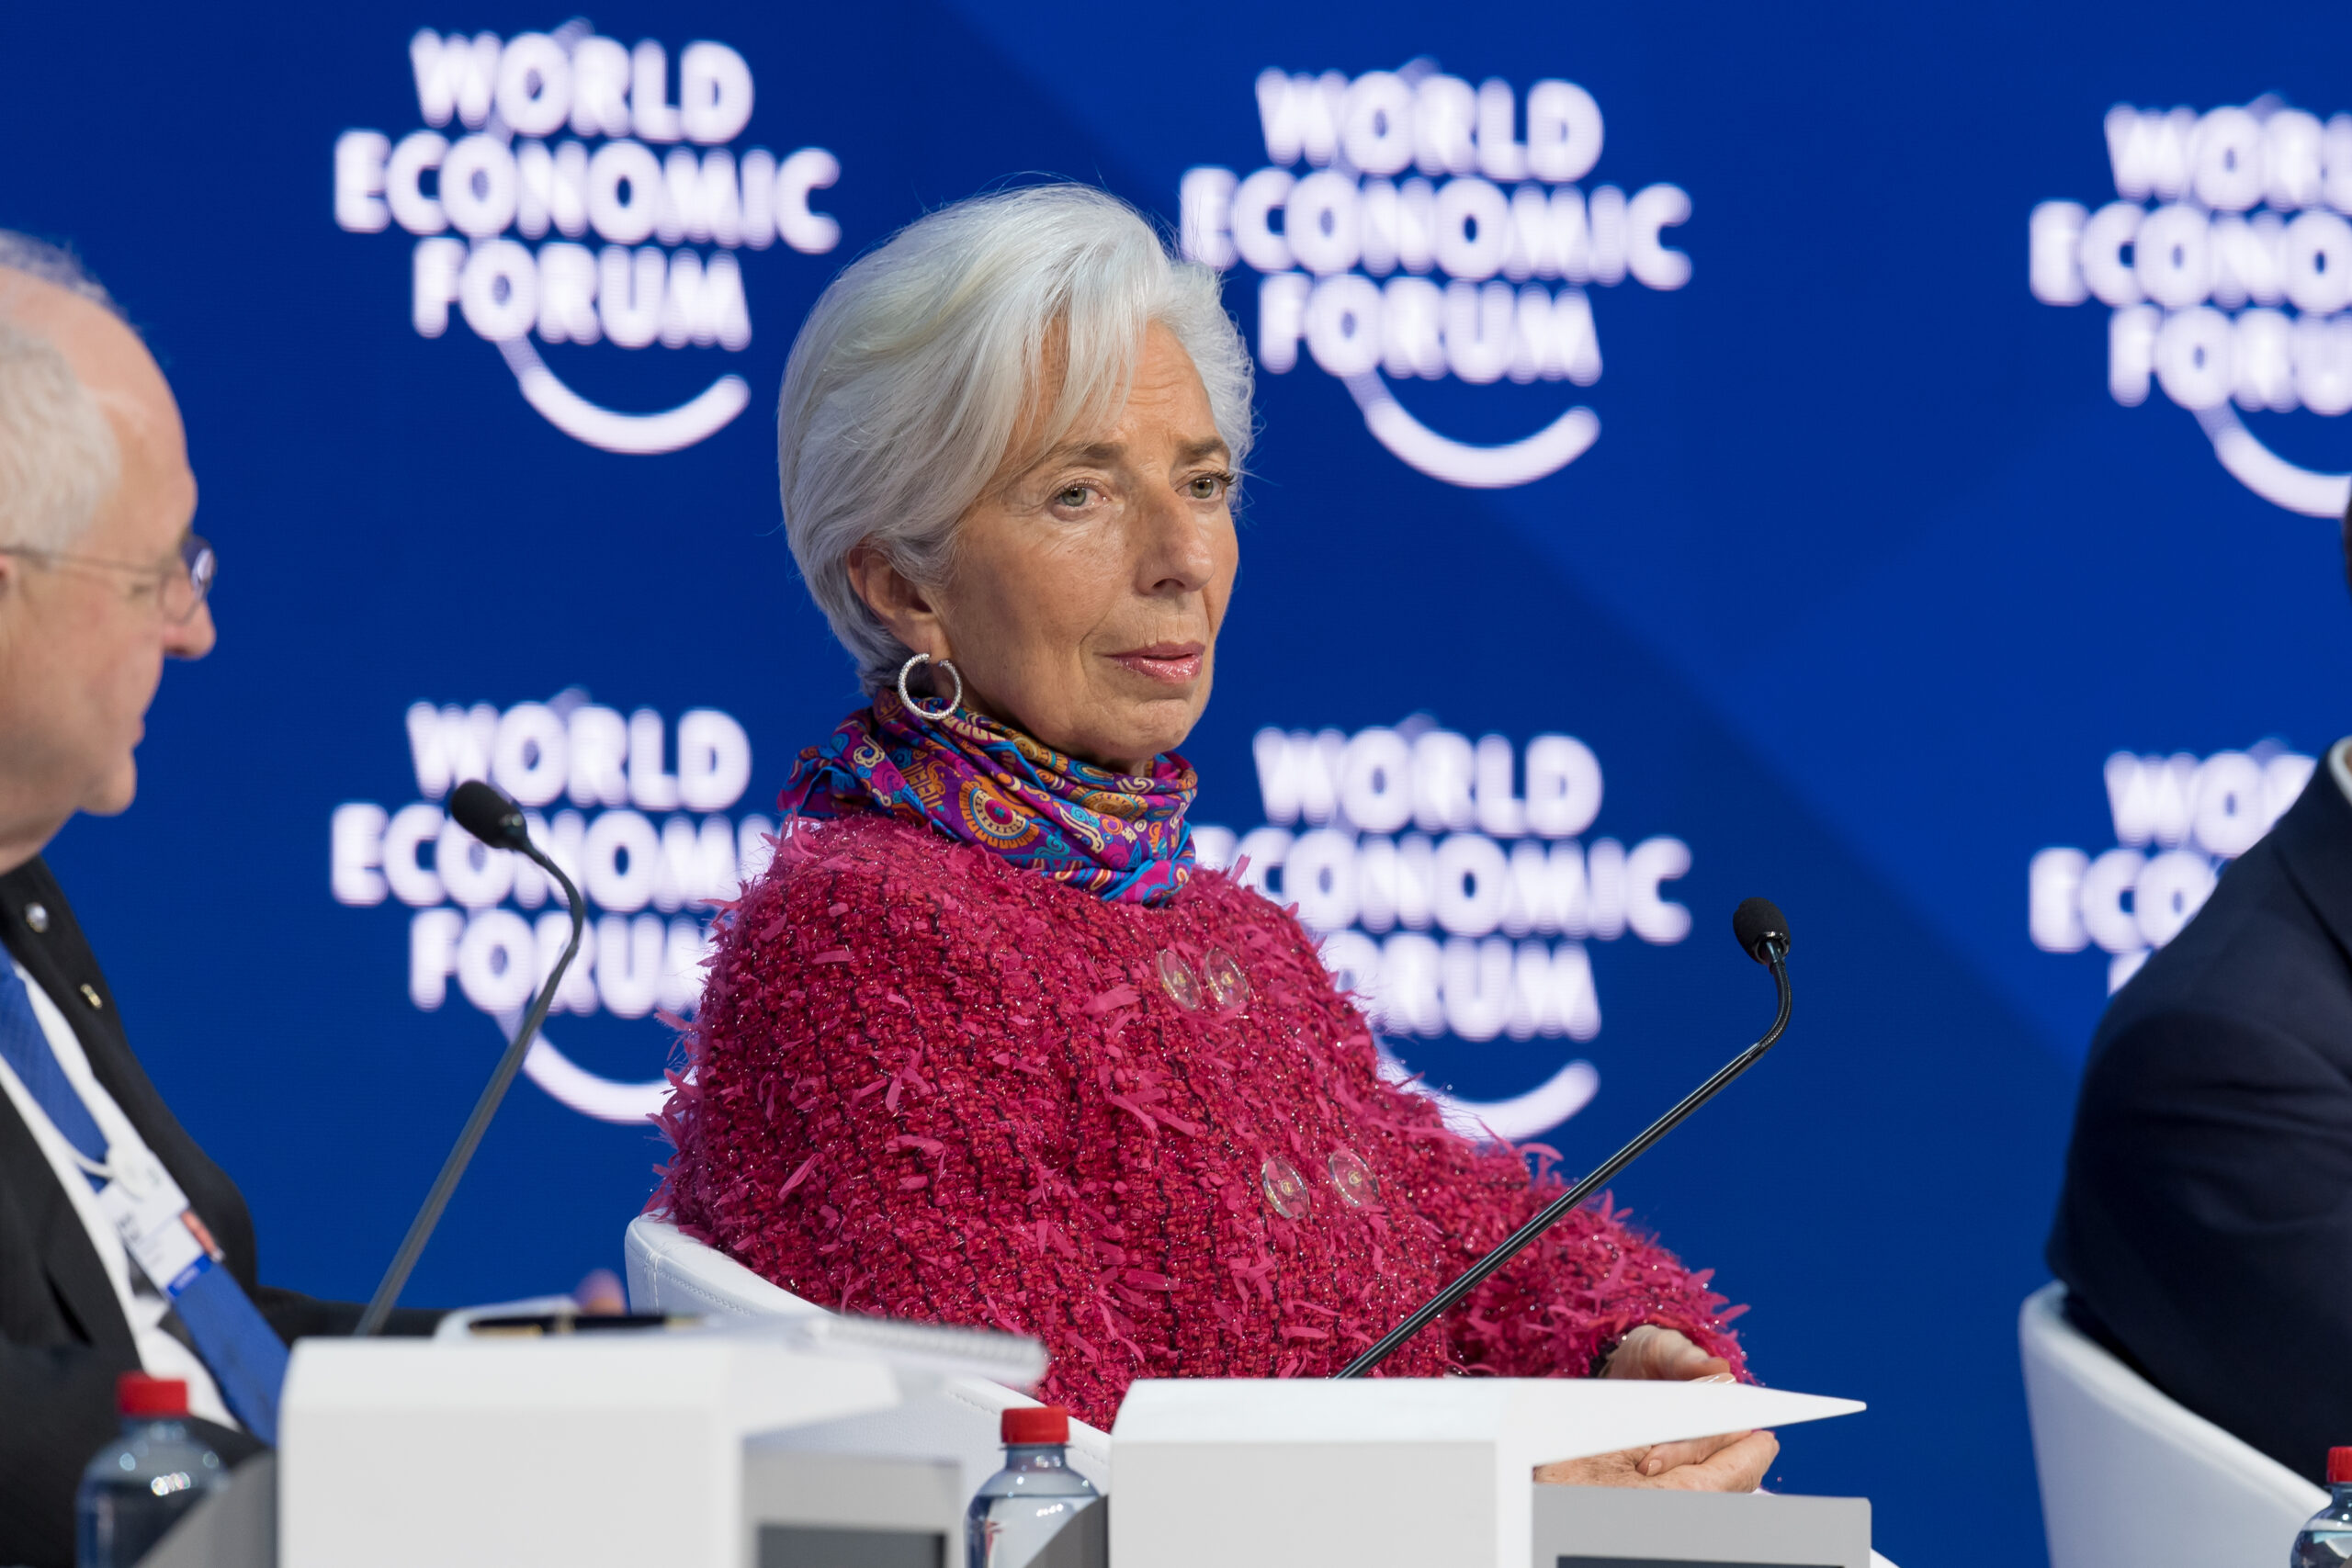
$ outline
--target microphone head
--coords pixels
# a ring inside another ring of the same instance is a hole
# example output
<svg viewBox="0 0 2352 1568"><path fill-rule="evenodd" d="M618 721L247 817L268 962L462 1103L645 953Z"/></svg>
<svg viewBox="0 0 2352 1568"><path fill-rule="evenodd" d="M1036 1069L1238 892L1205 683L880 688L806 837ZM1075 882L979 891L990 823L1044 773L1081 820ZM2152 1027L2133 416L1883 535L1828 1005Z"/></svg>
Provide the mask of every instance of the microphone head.
<svg viewBox="0 0 2352 1568"><path fill-rule="evenodd" d="M528 842L524 817L519 807L491 784L477 779L459 784L449 798L449 815L469 833L492 848L522 850Z"/></svg>
<svg viewBox="0 0 2352 1568"><path fill-rule="evenodd" d="M1733 918L1734 933L1743 950L1759 964L1770 964L1775 948L1778 955L1785 958L1792 944L1785 919L1776 906L1763 897L1751 897L1739 904Z"/></svg>

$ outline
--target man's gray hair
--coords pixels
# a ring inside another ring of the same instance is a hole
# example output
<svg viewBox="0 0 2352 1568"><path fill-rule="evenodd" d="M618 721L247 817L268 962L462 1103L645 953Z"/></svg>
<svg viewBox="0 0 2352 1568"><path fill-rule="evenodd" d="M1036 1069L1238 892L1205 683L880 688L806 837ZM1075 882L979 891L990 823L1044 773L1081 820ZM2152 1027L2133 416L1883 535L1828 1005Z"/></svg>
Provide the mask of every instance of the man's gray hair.
<svg viewBox="0 0 2352 1568"><path fill-rule="evenodd" d="M69 547L90 524L119 478L119 454L112 428L100 407L54 344L0 317L0 547L57 552ZM0 229L0 269L23 273L89 300L119 317L121 313L107 291L65 251L27 236Z"/></svg>
<svg viewBox="0 0 2352 1568"><path fill-rule="evenodd" d="M1056 369L1062 375L1057 402L1034 435L1038 453L1125 406L1148 326L1164 323L1191 357L1237 469L1251 445L1251 364L1211 269L1175 258L1148 223L1125 202L1092 187L1056 184L971 198L922 218L844 270L825 290L797 335L786 373L778 413L779 478L787 536L801 574L872 694L889 686L909 652L855 594L845 563L855 547L873 544L912 581L936 584L950 570L954 526L1009 457L1024 410Z"/></svg>

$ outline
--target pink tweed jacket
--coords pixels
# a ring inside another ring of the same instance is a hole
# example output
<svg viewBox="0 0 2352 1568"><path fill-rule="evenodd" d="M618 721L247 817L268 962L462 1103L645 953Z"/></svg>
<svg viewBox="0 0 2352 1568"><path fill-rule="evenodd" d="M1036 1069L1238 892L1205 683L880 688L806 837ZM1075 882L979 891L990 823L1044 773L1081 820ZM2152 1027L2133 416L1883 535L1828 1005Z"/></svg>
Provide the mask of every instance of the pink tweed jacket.
<svg viewBox="0 0 2352 1568"><path fill-rule="evenodd" d="M1449 1133L1429 1101L1385 1083L1364 1018L1328 978L1310 939L1290 915L1220 874L1202 871L1163 908L1108 903L919 828L874 816L801 826L723 920L705 998L662 1126L676 1148L650 1207L788 1291L844 1310L1001 1328L1040 1337L1054 1358L1043 1395L1104 1427L1135 1377L1328 1375L1560 1190L1555 1178L1532 1180L1520 1154ZM1662 1324L1742 1366L1723 1297L1602 1201L1573 1215L1385 1364L1391 1374L1579 1375L1634 1325Z"/></svg>

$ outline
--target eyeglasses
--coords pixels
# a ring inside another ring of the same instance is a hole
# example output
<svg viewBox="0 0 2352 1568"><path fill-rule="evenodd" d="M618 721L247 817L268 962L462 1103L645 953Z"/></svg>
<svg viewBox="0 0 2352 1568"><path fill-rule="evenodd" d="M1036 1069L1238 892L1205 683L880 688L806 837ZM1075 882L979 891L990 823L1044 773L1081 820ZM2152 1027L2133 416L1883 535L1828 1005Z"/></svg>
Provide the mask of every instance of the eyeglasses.
<svg viewBox="0 0 2352 1568"><path fill-rule="evenodd" d="M0 547L0 554L17 556L52 566L66 565L134 574L144 580L138 591L156 592L164 617L173 625L187 624L208 596L218 569L213 546L191 531L181 537L177 560L167 565L133 563L25 547Z"/></svg>

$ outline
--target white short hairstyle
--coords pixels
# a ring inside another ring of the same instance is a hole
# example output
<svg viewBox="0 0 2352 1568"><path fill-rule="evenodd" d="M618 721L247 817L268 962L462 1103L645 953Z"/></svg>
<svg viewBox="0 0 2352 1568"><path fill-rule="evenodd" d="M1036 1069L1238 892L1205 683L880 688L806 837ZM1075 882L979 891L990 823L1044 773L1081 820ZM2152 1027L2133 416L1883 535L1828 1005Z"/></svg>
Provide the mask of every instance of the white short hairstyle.
<svg viewBox="0 0 2352 1568"><path fill-rule="evenodd" d="M1120 199L1088 186L1057 184L975 197L923 217L845 269L822 294L798 334L786 372L778 413L779 479L787 538L803 578L872 694L890 685L909 652L855 594L845 563L854 548L870 542L913 581L936 583L950 570L954 526L1008 458L1023 413L1053 368L1061 370L1060 394L1037 434L1040 452L1124 407L1148 326L1165 324L1191 357L1237 469L1251 445L1251 364L1212 269L1176 258L1145 219ZM1067 364L1048 367L1042 357L1048 344L1063 345Z"/></svg>
<svg viewBox="0 0 2352 1568"><path fill-rule="evenodd" d="M87 527L119 478L119 454L111 425L62 353L48 339L0 319L0 547L54 552L68 547ZM23 273L86 299L120 316L113 301L66 251L11 231L0 230L0 269Z"/></svg>

